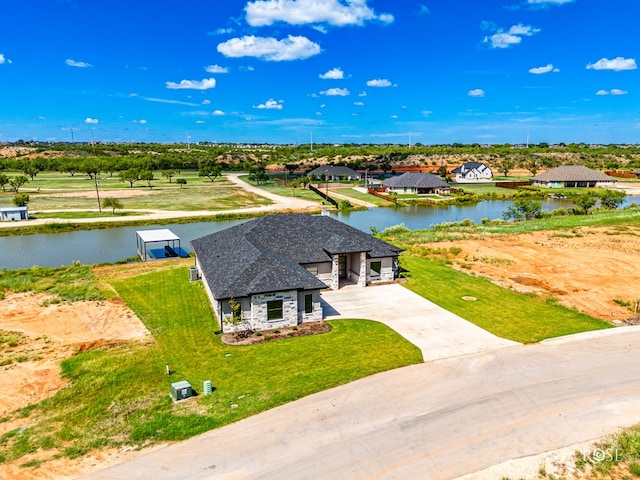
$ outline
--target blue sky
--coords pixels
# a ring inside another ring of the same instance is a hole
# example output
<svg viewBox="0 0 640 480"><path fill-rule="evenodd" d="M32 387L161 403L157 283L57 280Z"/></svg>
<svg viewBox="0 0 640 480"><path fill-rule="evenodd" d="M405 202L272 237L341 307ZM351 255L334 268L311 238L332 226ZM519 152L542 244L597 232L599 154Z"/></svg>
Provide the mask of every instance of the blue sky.
<svg viewBox="0 0 640 480"><path fill-rule="evenodd" d="M321 143L524 143L528 136L531 142L640 143L640 38L637 31L640 3L636 0L225 0L188 0L181 2L161 0L22 0L4 2L0 36L0 141L27 140L157 142L227 142Z"/></svg>

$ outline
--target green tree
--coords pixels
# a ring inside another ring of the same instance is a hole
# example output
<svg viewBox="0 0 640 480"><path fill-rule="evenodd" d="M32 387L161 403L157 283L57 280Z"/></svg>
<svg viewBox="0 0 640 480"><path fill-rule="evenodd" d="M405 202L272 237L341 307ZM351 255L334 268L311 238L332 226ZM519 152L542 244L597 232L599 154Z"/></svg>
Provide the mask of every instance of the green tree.
<svg viewBox="0 0 640 480"><path fill-rule="evenodd" d="M122 203L116 198L105 198L102 203L102 207L105 208L112 208L112 214L115 214L115 209L122 209L123 207Z"/></svg>
<svg viewBox="0 0 640 480"><path fill-rule="evenodd" d="M504 175L506 177L507 177L510 170L514 169L514 168L516 164L515 160L512 158L505 158L501 160L501 161L498 165L498 171Z"/></svg>
<svg viewBox="0 0 640 480"><path fill-rule="evenodd" d="M17 193L19 192L19 188L21 188L24 184L28 182L28 178L26 176L22 175L20 176L13 177L9 180L9 184L14 192Z"/></svg>
<svg viewBox="0 0 640 480"><path fill-rule="evenodd" d="M187 180L184 178L177 178L176 181L177 184L179 184L181 189L187 184Z"/></svg>
<svg viewBox="0 0 640 480"><path fill-rule="evenodd" d="M2 173L0 173L0 187L1 187L3 192L7 191L5 189L5 188L9 183L9 178L6 174Z"/></svg>
<svg viewBox="0 0 640 480"><path fill-rule="evenodd" d="M22 169L23 172L26 176L30 177L31 181L33 181L35 177L39 172L39 169L32 163L26 163Z"/></svg>
<svg viewBox="0 0 640 480"><path fill-rule="evenodd" d="M162 172L162 176L168 179L170 184L172 183L172 178L179 173L181 173L177 170L165 170Z"/></svg>
<svg viewBox="0 0 640 480"><path fill-rule="evenodd" d="M513 205L508 208L501 216L506 220L512 219L523 220L529 220L541 217L542 205L541 201L525 198L521 198L514 200Z"/></svg>
<svg viewBox="0 0 640 480"><path fill-rule="evenodd" d="M624 201L626 194L625 192L618 190L610 190L606 189L598 195L600 199L602 207L609 209L617 209Z"/></svg>
<svg viewBox="0 0 640 480"><path fill-rule="evenodd" d="M222 167L219 165L205 165L200 168L199 173L199 177L208 177L213 183L216 178L222 174Z"/></svg>
<svg viewBox="0 0 640 480"><path fill-rule="evenodd" d="M300 187L301 185L301 183L299 179L295 179L289 182L289 187L292 188L293 194L295 196L296 196L295 193L296 189Z"/></svg>
<svg viewBox="0 0 640 480"><path fill-rule="evenodd" d="M129 168L131 169L125 170L120 172L119 177L121 181L130 183L130 187L132 188L134 183L141 180L140 173L139 169L133 168Z"/></svg>
<svg viewBox="0 0 640 480"><path fill-rule="evenodd" d="M153 171L149 170L143 170L145 171L141 171L139 175L141 180L146 181L149 188L151 188L152 187L151 182L155 180Z"/></svg>
<svg viewBox="0 0 640 480"><path fill-rule="evenodd" d="M23 207L28 205L30 199L28 194L18 194L14 196L13 201L14 205L19 207Z"/></svg>
<svg viewBox="0 0 640 480"><path fill-rule="evenodd" d="M581 209L586 216L590 208L594 206L596 202L596 198L592 194L588 193L582 193L580 194L573 194L570 198L573 203Z"/></svg>

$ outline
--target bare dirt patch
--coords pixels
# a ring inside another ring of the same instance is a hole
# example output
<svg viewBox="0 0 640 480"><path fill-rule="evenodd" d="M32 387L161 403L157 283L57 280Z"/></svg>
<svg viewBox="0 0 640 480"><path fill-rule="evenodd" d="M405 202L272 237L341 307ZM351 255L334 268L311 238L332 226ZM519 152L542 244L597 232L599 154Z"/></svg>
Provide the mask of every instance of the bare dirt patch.
<svg viewBox="0 0 640 480"><path fill-rule="evenodd" d="M531 292L554 297L563 305L574 308L594 317L606 320L625 320L634 316L633 308L640 295L636 286L640 284L640 271L638 267L640 247L640 227L609 227L585 228L564 232L540 232L510 236L501 236L442 243L441 247L458 247L462 250L453 260L455 265L490 279L495 283L523 293Z"/></svg>

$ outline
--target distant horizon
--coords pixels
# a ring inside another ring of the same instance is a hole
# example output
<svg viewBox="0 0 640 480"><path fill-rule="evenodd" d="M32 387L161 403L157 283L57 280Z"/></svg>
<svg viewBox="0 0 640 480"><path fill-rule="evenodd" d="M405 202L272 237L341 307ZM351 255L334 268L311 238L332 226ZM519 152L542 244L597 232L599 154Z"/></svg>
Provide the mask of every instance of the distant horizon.
<svg viewBox="0 0 640 480"><path fill-rule="evenodd" d="M49 142L164 143L304 144L312 142L320 144L503 144L576 143L624 145L640 143L640 75L636 59L639 50L636 32L640 1L623 0L487 0L480 2L433 0L384 1L380 0L190 0L187 4L165 0L129 2L124 0L99 3L76 0L33 0L29 2L10 2L2 9L6 19L29 19L5 22L0 30L0 142L30 141Z"/></svg>

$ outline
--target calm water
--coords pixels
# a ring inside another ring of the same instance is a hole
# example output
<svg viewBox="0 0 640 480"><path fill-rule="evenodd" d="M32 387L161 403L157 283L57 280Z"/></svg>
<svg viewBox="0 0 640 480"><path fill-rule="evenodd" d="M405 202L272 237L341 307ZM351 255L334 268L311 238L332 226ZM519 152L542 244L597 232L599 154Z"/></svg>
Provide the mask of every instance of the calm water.
<svg viewBox="0 0 640 480"><path fill-rule="evenodd" d="M187 251L191 250L189 242L194 239L229 227L242 222L243 220L207 222L138 227L120 227L101 230L79 231L55 234L47 234L7 237L0 237L0 268L15 269L29 268L35 265L53 267L72 264L75 260L85 264L110 263L136 256L136 231L160 228L168 228L181 238L181 247ZM511 201L484 201L476 205L461 207L457 206L437 207L414 206L399 208L375 208L364 211L337 214L333 216L362 231L370 232L371 226L381 230L387 227L403 223L410 229L424 229L443 222L460 221L468 218L478 223L482 218L501 218L503 212L511 205ZM543 209L548 211L558 208L565 208L571 205L565 200L548 200L543 203ZM627 197L625 204L633 202L640 203L640 197Z"/></svg>

